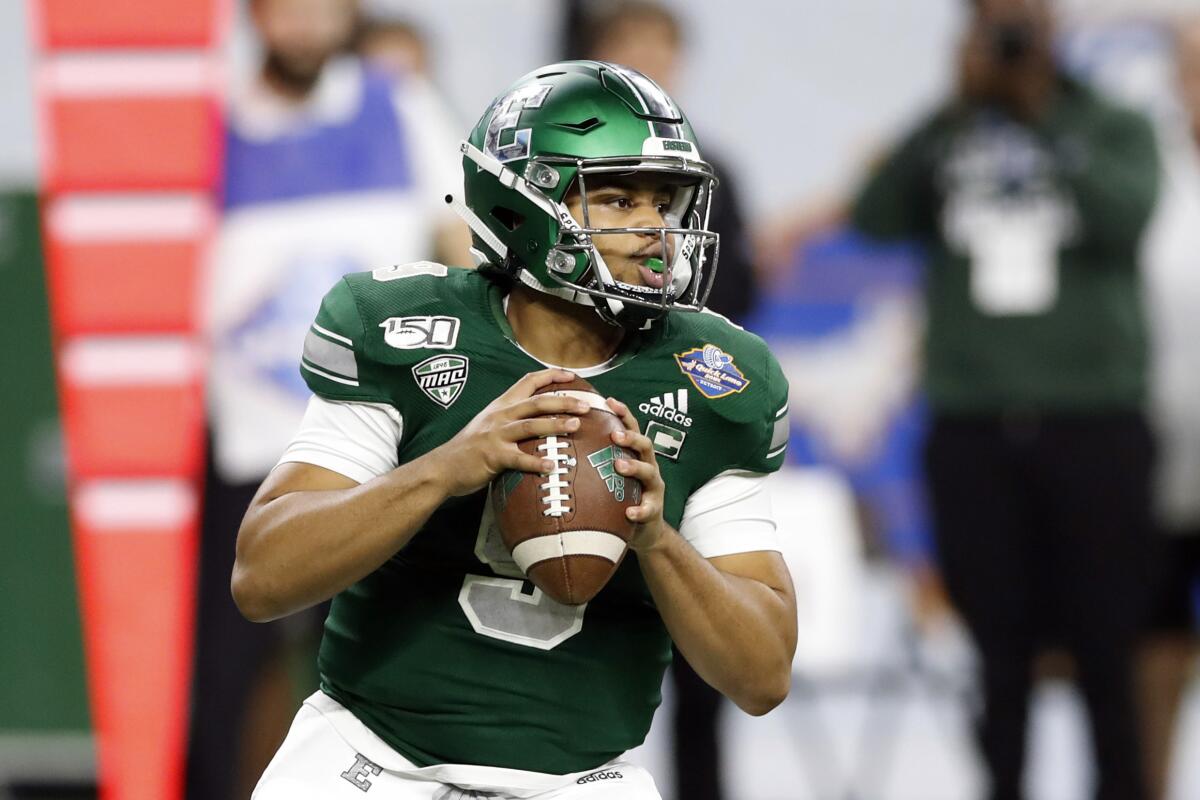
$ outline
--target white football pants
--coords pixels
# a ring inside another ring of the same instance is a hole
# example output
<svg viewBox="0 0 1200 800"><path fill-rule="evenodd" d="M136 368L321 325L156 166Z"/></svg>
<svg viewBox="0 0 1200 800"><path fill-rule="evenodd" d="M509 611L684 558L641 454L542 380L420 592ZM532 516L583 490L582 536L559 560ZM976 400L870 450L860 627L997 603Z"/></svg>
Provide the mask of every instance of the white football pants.
<svg viewBox="0 0 1200 800"><path fill-rule="evenodd" d="M615 761L593 770L561 776L467 765L439 765L420 769L392 749L334 700L319 691L305 701L295 718L288 735L264 773L251 797L256 800L461 800L662 800L648 771L629 762Z"/></svg>

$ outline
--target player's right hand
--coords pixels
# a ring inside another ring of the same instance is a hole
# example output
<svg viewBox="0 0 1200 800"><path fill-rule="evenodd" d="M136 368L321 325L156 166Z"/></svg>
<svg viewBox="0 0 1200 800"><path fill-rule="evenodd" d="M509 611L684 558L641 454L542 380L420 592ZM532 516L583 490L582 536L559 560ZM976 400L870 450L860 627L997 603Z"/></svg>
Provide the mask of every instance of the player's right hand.
<svg viewBox="0 0 1200 800"><path fill-rule="evenodd" d="M460 496L472 493L486 486L494 477L508 469L540 474L551 471L555 466L548 460L522 452L517 443L527 439L567 434L580 426L579 416L588 412L590 406L577 399L547 394L533 396L538 390L555 383L567 383L575 378L573 373L559 369L547 369L525 375L480 412L468 425L449 441L434 450L449 496Z"/></svg>

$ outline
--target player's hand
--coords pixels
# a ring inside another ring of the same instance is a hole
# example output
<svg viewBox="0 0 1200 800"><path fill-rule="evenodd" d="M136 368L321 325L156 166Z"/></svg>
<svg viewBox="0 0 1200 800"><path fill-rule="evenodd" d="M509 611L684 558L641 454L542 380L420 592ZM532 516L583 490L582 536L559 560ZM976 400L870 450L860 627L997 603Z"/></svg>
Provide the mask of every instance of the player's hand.
<svg viewBox="0 0 1200 800"><path fill-rule="evenodd" d="M581 415L589 411L589 405L577 399L547 394L533 396L537 390L555 383L565 383L574 379L574 374L557 368L528 373L486 407L454 437L431 453L438 457L439 471L449 496L462 496L483 488L496 476L509 469L533 473L547 473L555 467L551 461L521 452L518 443L526 439L566 434L578 429Z"/></svg>
<svg viewBox="0 0 1200 800"><path fill-rule="evenodd" d="M635 552L650 550L662 541L668 530L663 515L665 488L658 466L652 443L640 430L636 419L625 404L613 398L608 398L607 403L625 426L625 430L614 432L611 437L618 446L632 451L637 455L637 459L618 458L614 464L621 475L633 478L641 482L643 488L640 505L627 508L627 517L637 524L637 529L629 545Z"/></svg>

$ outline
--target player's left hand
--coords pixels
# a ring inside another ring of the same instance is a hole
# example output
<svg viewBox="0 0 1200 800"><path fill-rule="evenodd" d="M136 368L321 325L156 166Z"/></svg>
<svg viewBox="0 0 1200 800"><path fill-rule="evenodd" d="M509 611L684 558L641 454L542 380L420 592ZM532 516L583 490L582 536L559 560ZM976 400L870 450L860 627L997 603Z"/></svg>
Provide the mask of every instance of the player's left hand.
<svg viewBox="0 0 1200 800"><path fill-rule="evenodd" d="M606 400L609 406L625 426L625 430L614 432L611 437L616 445L636 453L637 459L618 458L614 465L621 475L639 480L643 487L640 505L627 508L627 516L639 526L628 546L636 552L652 549L662 541L667 532L667 526L663 517L665 486L658 467L652 443L640 430L638 423L628 407L620 401L610 397Z"/></svg>

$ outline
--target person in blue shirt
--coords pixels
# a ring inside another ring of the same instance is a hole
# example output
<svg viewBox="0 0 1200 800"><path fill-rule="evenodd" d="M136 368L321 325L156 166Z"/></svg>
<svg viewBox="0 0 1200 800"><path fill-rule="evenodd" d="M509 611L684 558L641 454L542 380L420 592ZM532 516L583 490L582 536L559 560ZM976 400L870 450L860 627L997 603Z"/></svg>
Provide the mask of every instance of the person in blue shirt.
<svg viewBox="0 0 1200 800"><path fill-rule="evenodd" d="M354 0L252 0L249 11L263 50L255 69L231 85L226 113L222 220L207 273L206 309L211 355L207 394L210 443L202 520L196 655L187 793L194 800L246 797L290 723L293 684L287 653L314 645L319 619L256 628L241 618L228 595L236 526L255 491L298 426L309 394L295 367L307 328L325 290L343 274L388 264L434 257L454 265L468 265L466 228L444 204L444 195L460 184L455 125L427 84L383 74L347 52L357 23L358 5Z"/></svg>

